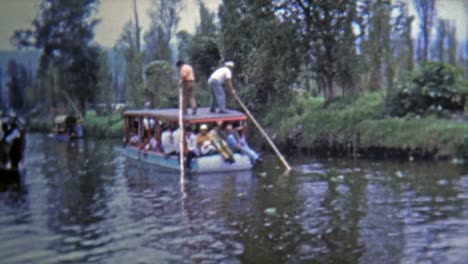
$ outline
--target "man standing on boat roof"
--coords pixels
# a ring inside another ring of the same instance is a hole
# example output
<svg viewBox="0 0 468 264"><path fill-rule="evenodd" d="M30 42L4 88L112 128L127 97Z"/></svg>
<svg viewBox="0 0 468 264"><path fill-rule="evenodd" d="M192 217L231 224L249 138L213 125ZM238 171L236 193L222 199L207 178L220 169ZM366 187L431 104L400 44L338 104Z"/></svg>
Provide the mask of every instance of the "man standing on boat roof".
<svg viewBox="0 0 468 264"><path fill-rule="evenodd" d="M220 68L213 72L209 78L208 83L212 90L211 97L210 112L215 112L215 108L218 107L219 109L218 113L226 113L226 99L225 92L223 86L225 86L231 93L235 93L232 83L232 70L234 67L234 63L231 61L226 61L224 66Z"/></svg>
<svg viewBox="0 0 468 264"><path fill-rule="evenodd" d="M190 101L191 106L192 110L192 114L195 115L197 110L197 106L194 93L195 93L195 77L193 69L189 64L185 64L183 60L176 61L176 67L180 70L180 77L179 86L182 86L183 92L182 104L183 110L183 114L186 115L187 113L188 101Z"/></svg>

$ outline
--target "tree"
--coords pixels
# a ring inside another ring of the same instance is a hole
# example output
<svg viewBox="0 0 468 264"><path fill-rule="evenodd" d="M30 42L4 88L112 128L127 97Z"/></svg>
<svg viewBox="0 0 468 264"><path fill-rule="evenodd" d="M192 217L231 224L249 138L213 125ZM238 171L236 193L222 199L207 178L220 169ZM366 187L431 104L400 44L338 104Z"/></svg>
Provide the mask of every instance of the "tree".
<svg viewBox="0 0 468 264"><path fill-rule="evenodd" d="M9 81L8 81L7 85L9 89L9 106L14 109L18 111L24 107L25 101L25 92L30 83L29 80L26 68L23 64L19 64L14 60L9 60L8 65L7 73L9 77Z"/></svg>
<svg viewBox="0 0 468 264"><path fill-rule="evenodd" d="M134 31L135 27L131 21L128 21L124 26L124 28L119 40L118 41L115 48L118 52L122 53L125 60L125 77L124 86L126 90L126 98L130 100L137 106L143 106L144 100L144 92L142 76L143 76L143 72L142 65L143 57L142 53L138 51L137 46L136 35Z"/></svg>
<svg viewBox="0 0 468 264"><path fill-rule="evenodd" d="M437 31L437 37L435 45L435 52L434 52L439 61L440 62L444 62L446 57L445 58L446 49L447 29L448 20L440 19L438 20Z"/></svg>
<svg viewBox="0 0 468 264"><path fill-rule="evenodd" d="M380 0L376 1L361 1L361 3L364 7L360 15L366 22L366 27L364 37L363 52L366 58L365 62L365 72L369 72L369 82L365 85L367 89L376 91L381 89L383 86L384 69L389 69L391 66L387 59L390 53L390 35L391 33L390 16L392 9L390 2Z"/></svg>
<svg viewBox="0 0 468 264"><path fill-rule="evenodd" d="M456 65L457 59L457 46L456 31L456 27L454 23L452 24L449 23L447 31L448 31L448 45L447 43L448 49L448 55L449 63L453 65Z"/></svg>
<svg viewBox="0 0 468 264"><path fill-rule="evenodd" d="M98 102L106 105L107 111L111 110L111 105L114 100L114 96L111 85L112 83L112 76L110 71L108 55L106 52L101 50L99 54L99 65L98 80L97 87L99 92L97 96Z"/></svg>
<svg viewBox="0 0 468 264"><path fill-rule="evenodd" d="M218 64L221 57L218 45L218 34L216 26L214 22L215 15L207 9L203 2L199 1L200 22L197 26L195 35L191 39L189 50L190 57L190 61L194 67L199 79L206 81L211 73L213 72Z"/></svg>
<svg viewBox="0 0 468 264"><path fill-rule="evenodd" d="M294 25L287 21L279 19L276 15L276 8L268 1L262 1L246 0L240 1L224 0L219 13L221 28L220 37L222 54L225 59L234 60L236 64L235 70L236 85L249 106L255 110L265 106L283 102L287 103L289 98L288 94L291 90L292 84L296 81L301 63L300 43L295 31Z"/></svg>
<svg viewBox="0 0 468 264"><path fill-rule="evenodd" d="M139 53L141 50L141 43L140 45L141 39L141 28L139 24L139 19L137 5L136 0L133 0L134 17L135 21L134 23L135 29L135 34L136 48Z"/></svg>
<svg viewBox="0 0 468 264"><path fill-rule="evenodd" d="M356 8L356 1L350 0L336 1L306 0L285 0L277 2L281 11L282 18L298 26L297 31L307 49L308 59L312 66L311 70L315 72L317 82L323 89L325 100L325 105L328 105L335 97L334 83L337 72L338 60L338 51L340 47L351 35L346 33L349 29L350 17L353 17L353 13Z"/></svg>
<svg viewBox="0 0 468 264"><path fill-rule="evenodd" d="M185 30L181 30L183 31L179 31L176 35L178 44L177 46L178 52L178 58L185 61L188 61L190 56L190 47L192 39L192 35L187 31Z"/></svg>
<svg viewBox="0 0 468 264"><path fill-rule="evenodd" d="M145 99L151 104L149 105L153 107L157 105L159 107L178 107L178 94L173 92L174 91L173 87L176 87L176 83L173 77L174 75L174 68L168 61L159 61L154 61L145 66L144 71L145 75L147 79L147 84L144 91Z"/></svg>
<svg viewBox="0 0 468 264"><path fill-rule="evenodd" d="M100 20L92 19L97 8L98 4L98 0L43 0L40 7L38 16L32 21L33 29L15 31L12 40L18 47L34 47L42 50L38 77L43 78L48 76L49 68L51 67L66 79L59 88L58 93L66 92L79 102L79 105L84 111L86 102L92 102L96 94L97 75L98 69L98 48L92 43L94 36L94 28ZM48 89L46 86L42 89Z"/></svg>
<svg viewBox="0 0 468 264"><path fill-rule="evenodd" d="M146 46L145 49L145 63L154 60L164 60L169 62L172 61L172 53L170 43L171 39L175 36L178 23L180 18L179 15L181 7L180 2L182 0L153 0L153 4L151 10L149 11L150 21L150 28L144 37Z"/></svg>
<svg viewBox="0 0 468 264"><path fill-rule="evenodd" d="M414 47L413 43L411 27L414 20L414 16L410 16L407 5L401 1L397 3L397 15L393 24L393 29L394 33L400 41L394 44L399 53L399 60L402 64L403 71L411 72L414 68Z"/></svg>
<svg viewBox="0 0 468 264"><path fill-rule="evenodd" d="M418 15L420 19L420 33L421 37L420 50L419 52L421 61L425 62L428 60L430 43L431 32L436 11L435 10L435 0L414 0L414 2Z"/></svg>

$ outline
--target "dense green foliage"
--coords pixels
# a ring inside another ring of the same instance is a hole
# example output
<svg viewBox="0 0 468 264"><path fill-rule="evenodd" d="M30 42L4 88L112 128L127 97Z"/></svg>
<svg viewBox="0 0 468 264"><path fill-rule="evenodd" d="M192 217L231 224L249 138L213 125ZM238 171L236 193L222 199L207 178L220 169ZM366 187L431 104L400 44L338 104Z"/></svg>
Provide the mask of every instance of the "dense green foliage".
<svg viewBox="0 0 468 264"><path fill-rule="evenodd" d="M178 103L178 93L177 84L173 78L174 74L174 70L173 66L166 61L162 61L154 61L145 66L144 71L146 78L147 82L145 90L145 98L147 98L152 106L165 107L177 107Z"/></svg>
<svg viewBox="0 0 468 264"><path fill-rule="evenodd" d="M322 107L323 99L306 96L297 97L296 101L288 107L275 110L269 113L265 119L266 123L273 127L277 134L276 140L284 145L292 145L302 148L314 148L314 144L324 144L329 146L338 145L345 146L350 145L357 148L368 148L372 147L405 149L410 150L422 150L430 152L436 152L436 155L449 156L461 152L467 145L463 136L468 134L468 124L464 122L438 119L432 117L424 118L411 117L405 118L390 118L385 116L384 98L381 93L370 93L354 101L343 98L338 98L326 108Z"/></svg>
<svg viewBox="0 0 468 264"><path fill-rule="evenodd" d="M103 116L99 116L93 111L88 111L85 116L84 130L86 136L101 137L118 137L122 136L123 126L123 120L120 113L114 113Z"/></svg>
<svg viewBox="0 0 468 264"><path fill-rule="evenodd" d="M93 44L94 28L99 21L93 18L98 4L96 0L71 1L65 0L43 0L40 6L39 14L34 20L32 29L16 31L11 40L19 47L34 47L42 50L38 75L40 88L43 94L48 94L45 100L50 100L49 104L56 106L59 102L58 97L62 97L62 92L72 95L79 103L80 107L84 109L87 102L94 102L96 93L99 51L98 47ZM56 78L58 74L61 78Z"/></svg>
<svg viewBox="0 0 468 264"><path fill-rule="evenodd" d="M426 63L416 70L410 82L404 83L393 93L388 96L387 107L390 114L396 116L404 116L409 113L413 113L419 115L423 115L429 113L440 113L450 111L463 111L465 102L468 95L466 92L467 89L464 83L459 81L456 68L450 65L438 63Z"/></svg>
<svg viewBox="0 0 468 264"><path fill-rule="evenodd" d="M258 110L265 106L287 103L290 97L289 93L299 73L302 62L302 47L291 23L279 20L275 13L275 7L267 1L242 0L244 1L225 1L219 12L221 27L220 38L223 57L228 60L234 60L236 64L234 71L237 88L248 106Z"/></svg>

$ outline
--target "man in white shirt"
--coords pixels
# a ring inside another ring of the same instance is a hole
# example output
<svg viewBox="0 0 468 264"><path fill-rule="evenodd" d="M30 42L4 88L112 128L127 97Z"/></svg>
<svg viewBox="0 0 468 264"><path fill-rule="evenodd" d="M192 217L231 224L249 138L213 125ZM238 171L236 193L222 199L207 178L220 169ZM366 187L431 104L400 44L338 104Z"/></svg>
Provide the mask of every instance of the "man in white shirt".
<svg viewBox="0 0 468 264"><path fill-rule="evenodd" d="M163 151L167 158L170 155L175 154L174 143L172 132L167 126L163 125L163 131L161 135L161 143L163 150Z"/></svg>
<svg viewBox="0 0 468 264"><path fill-rule="evenodd" d="M231 93L235 93L232 83L232 73L231 71L234 67L234 63L231 61L229 61L224 64L224 67L219 68L213 73L211 75L208 81L212 91L211 95L210 112L215 112L215 108L218 107L219 109L218 113L226 113L226 105L225 92L223 86L227 86L227 88Z"/></svg>
<svg viewBox="0 0 468 264"><path fill-rule="evenodd" d="M177 128L172 132L173 144L173 148L177 155L178 154L180 153L180 130L181 129Z"/></svg>

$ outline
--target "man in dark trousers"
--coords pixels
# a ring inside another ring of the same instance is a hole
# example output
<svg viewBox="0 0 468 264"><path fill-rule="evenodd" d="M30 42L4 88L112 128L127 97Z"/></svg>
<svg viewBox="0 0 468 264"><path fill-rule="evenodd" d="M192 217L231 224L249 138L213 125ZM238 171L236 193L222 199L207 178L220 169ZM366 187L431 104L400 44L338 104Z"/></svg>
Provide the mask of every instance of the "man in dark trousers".
<svg viewBox="0 0 468 264"><path fill-rule="evenodd" d="M182 86L183 92L183 102L182 100L183 114L186 115L187 113L188 101L190 101L191 106L192 110L192 114L195 115L197 110L197 106L195 98L195 77L193 69L190 65L186 64L182 60L178 60L176 65L180 72L179 86Z"/></svg>
<svg viewBox="0 0 468 264"><path fill-rule="evenodd" d="M225 86L231 93L235 93L232 83L232 69L234 68L234 64L232 61L228 61L223 65L225 66L218 69L212 73L208 81L212 91L210 110L210 112L215 112L215 108L218 107L219 109L218 113L226 113L226 103L225 92L223 86Z"/></svg>

